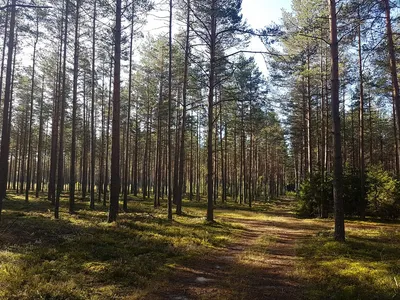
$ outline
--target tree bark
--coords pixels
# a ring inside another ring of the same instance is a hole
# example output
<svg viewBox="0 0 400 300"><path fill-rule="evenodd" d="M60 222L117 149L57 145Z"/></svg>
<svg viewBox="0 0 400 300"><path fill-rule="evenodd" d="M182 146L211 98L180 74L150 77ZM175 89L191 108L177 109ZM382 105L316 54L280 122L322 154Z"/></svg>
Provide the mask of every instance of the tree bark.
<svg viewBox="0 0 400 300"><path fill-rule="evenodd" d="M358 48L359 70L359 86L360 92L359 115L359 161L360 183L360 216L363 220L365 217L366 202L365 195L365 167L364 144L364 80L363 76L362 53L361 28L361 24L359 24L358 29ZM358 16L359 22L361 22L360 13L358 9Z"/></svg>
<svg viewBox="0 0 400 300"><path fill-rule="evenodd" d="M180 157L179 174L179 185L177 195L178 199L177 200L176 214L181 215L182 213L182 203L183 191L184 179L185 155L185 141L186 123L187 101L188 75L190 44L189 38L190 36L190 11L191 7L190 4L190 0L187 0L186 32L185 47L184 73L183 84L182 98L183 104L182 120L181 131Z"/></svg>
<svg viewBox="0 0 400 300"><path fill-rule="evenodd" d="M73 87L72 110L72 125L71 148L70 171L69 194L69 213L72 214L74 213L75 199L76 172L76 166L75 168L76 160L76 124L77 102L78 73L79 61L79 16L80 0L76 0L76 5L75 28L74 51L74 62Z"/></svg>
<svg viewBox="0 0 400 300"><path fill-rule="evenodd" d="M14 37L16 13L16 0L12 0L12 4L10 22L10 28L8 46L8 52L6 74L6 82L3 112L2 135L1 141L0 156L0 217L1 219L2 206L2 202L6 195L7 182L8 168L8 162L10 143L9 118L9 110L11 95L11 86L12 68L14 45Z"/></svg>
<svg viewBox="0 0 400 300"><path fill-rule="evenodd" d="M172 128L171 130L172 122L172 12L173 4L171 0L169 2L169 58L168 69L169 67L168 74L168 203L167 207L168 213L168 219L172 221Z"/></svg>
<svg viewBox="0 0 400 300"><path fill-rule="evenodd" d="M390 67L391 71L392 85L392 95L395 106L397 121L397 128L400 129L400 98L398 78L397 72L396 57L394 46L391 19L389 0L382 0L384 5L386 18L386 29L388 46L389 58ZM399 139L398 135L394 138Z"/></svg>
<svg viewBox="0 0 400 300"><path fill-rule="evenodd" d="M64 43L63 56L62 79L62 94L60 112L60 125L58 162L57 185L54 215L55 219L59 219L59 208L61 193L63 189L64 179L64 132L65 114L66 100L67 96L66 81L66 72L67 50L68 22L69 2L71 1L66 0L65 19L64 28Z"/></svg>
<svg viewBox="0 0 400 300"><path fill-rule="evenodd" d="M113 103L112 137L111 173L110 201L110 205L108 219L109 224L117 220L120 186L120 79L121 45L121 0L116 0L116 23L114 33L115 52L114 55L115 62L114 71L114 80Z"/></svg>
<svg viewBox="0 0 400 300"><path fill-rule="evenodd" d="M207 144L207 195L208 199L207 204L207 221L212 222L214 221L213 186L213 170L214 172L213 163L213 127L214 115L213 111L214 99L215 77L216 39L216 15L215 11L216 7L216 0L212 0L210 22L211 22L210 39L210 60L209 81L208 85L209 89L208 98L208 121Z"/></svg>
<svg viewBox="0 0 400 300"><path fill-rule="evenodd" d="M339 55L338 46L337 23L336 0L328 0L330 11L330 34L331 42L330 46L331 50L331 62L332 66L331 75L332 84L331 89L332 120L334 151L334 173L333 190L334 200L335 226L334 237L336 241L345 242L344 211L342 193L342 178L343 168L342 163L340 121L339 102Z"/></svg>
<svg viewBox="0 0 400 300"><path fill-rule="evenodd" d="M130 38L129 59L128 92L128 105L127 118L126 131L125 158L124 181L124 190L123 205L123 209L126 213L129 210L127 205L128 199L127 200L128 194L128 188L129 180L128 182L129 170L129 154L130 132L130 124L132 92L132 63L133 57L132 59L133 49L133 38L134 30L133 32L134 18L134 2L132 2L132 17L130 29Z"/></svg>
<svg viewBox="0 0 400 300"><path fill-rule="evenodd" d="M92 64L91 69L92 67L91 74L91 95L92 99L91 108L91 166L90 171L91 169L90 184L90 209L94 209L95 203L95 169L96 147L96 143L95 120L95 100L96 96L95 92L96 78L95 62L96 56L96 29L97 7L97 2L98 1L94 0L93 18L92 33Z"/></svg>
<svg viewBox="0 0 400 300"><path fill-rule="evenodd" d="M43 137L43 128L44 122L43 117L43 113L44 91L44 77L43 75L42 82L41 95L40 102L39 129L38 145L37 156L36 187L36 198L39 198L39 194L42 190L42 159Z"/></svg>

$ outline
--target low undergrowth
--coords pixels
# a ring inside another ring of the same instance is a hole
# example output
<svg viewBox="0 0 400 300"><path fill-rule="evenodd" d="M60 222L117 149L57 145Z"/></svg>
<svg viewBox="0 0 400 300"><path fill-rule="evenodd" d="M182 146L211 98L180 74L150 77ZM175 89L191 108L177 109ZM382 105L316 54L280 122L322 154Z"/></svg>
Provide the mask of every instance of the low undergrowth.
<svg viewBox="0 0 400 300"><path fill-rule="evenodd" d="M174 222L167 221L165 208L154 209L151 202L137 199L130 199L128 213L120 213L117 223L107 224L107 209L98 204L95 210L88 210L88 202L78 202L76 214L70 216L67 212L67 200L62 198L60 214L61 220L54 220L51 205L46 199L37 199L25 204L23 197L10 194L4 204L3 219L0 227L0 299L111 299L125 297L131 299L140 298L148 286L157 284L157 278L166 274L169 265L191 258L204 255L233 241L241 226L233 223L218 221L209 225L205 220L205 203L184 202L184 215L174 217ZM240 210L234 211L233 207L225 213L239 216Z"/></svg>
<svg viewBox="0 0 400 300"><path fill-rule="evenodd" d="M332 241L332 234L330 230L321 231L315 236L304 241L298 245L297 254L301 258L298 268L298 276L304 279L308 284L306 299L347 299L351 300L358 299L400 299L400 237L399 224L375 222L347 221L346 243L340 243Z"/></svg>

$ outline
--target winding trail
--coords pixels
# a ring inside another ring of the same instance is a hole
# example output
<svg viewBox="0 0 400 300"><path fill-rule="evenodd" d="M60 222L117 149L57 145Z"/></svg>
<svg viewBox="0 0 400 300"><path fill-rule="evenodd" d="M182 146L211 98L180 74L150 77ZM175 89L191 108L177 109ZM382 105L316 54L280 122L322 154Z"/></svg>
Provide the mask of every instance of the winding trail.
<svg viewBox="0 0 400 300"><path fill-rule="evenodd" d="M258 218L251 219L251 213L241 218L239 214L227 217L222 217L222 221L237 224L244 227L233 243L228 246L200 259L194 259L182 265L176 266L171 276L164 281L157 289L144 298L148 300L167 299L176 300L209 299L288 299L293 300L302 299L302 284L296 276L296 261L300 258L296 257L296 243L325 228L330 225L296 218L293 213L293 199L285 198L276 202L260 221Z"/></svg>

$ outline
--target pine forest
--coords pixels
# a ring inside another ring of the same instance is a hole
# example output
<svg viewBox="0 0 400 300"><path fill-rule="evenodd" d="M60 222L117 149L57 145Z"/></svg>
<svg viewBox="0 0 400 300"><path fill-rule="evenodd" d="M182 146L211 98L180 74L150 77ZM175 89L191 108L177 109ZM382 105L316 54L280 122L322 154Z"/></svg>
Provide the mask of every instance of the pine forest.
<svg viewBox="0 0 400 300"><path fill-rule="evenodd" d="M400 1L387 0L0 0L0 299L400 299L400 97L398 72L400 44Z"/></svg>

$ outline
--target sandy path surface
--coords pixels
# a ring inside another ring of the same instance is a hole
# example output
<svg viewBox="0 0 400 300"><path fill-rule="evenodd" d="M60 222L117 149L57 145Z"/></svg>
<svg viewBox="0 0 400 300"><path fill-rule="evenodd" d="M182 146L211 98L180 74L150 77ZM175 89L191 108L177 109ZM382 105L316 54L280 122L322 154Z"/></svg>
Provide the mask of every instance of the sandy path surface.
<svg viewBox="0 0 400 300"><path fill-rule="evenodd" d="M322 229L320 225L296 218L292 212L293 206L293 199L282 199L275 204L265 216L265 220L251 219L247 213L245 218L236 217L222 218L223 221L239 224L245 228L239 235L232 244L205 257L194 259L182 265L176 266L170 277L166 279L156 290L145 297L146 300L167 299L175 300L208 299L287 299L291 300L302 299L302 285L295 276L296 260L296 242L309 236Z"/></svg>

